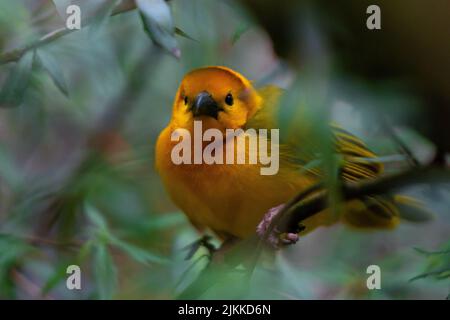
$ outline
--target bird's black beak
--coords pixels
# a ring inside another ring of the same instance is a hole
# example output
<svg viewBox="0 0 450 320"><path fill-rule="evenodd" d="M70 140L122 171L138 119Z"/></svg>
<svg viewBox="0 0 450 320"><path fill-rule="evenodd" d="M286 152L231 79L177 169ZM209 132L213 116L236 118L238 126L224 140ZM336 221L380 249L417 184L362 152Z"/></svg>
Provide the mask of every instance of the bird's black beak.
<svg viewBox="0 0 450 320"><path fill-rule="evenodd" d="M208 116L212 117L216 119L218 118L218 113L220 109L217 103L207 91L203 91L198 94L193 103L191 107L191 110L194 116L194 117L201 116Z"/></svg>

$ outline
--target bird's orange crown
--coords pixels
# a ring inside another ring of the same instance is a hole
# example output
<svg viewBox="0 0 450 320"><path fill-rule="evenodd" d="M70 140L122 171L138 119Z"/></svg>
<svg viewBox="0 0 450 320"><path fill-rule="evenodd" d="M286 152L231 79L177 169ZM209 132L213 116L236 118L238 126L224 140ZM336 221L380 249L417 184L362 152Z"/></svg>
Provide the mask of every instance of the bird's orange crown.
<svg viewBox="0 0 450 320"><path fill-rule="evenodd" d="M187 74L182 81L176 94L173 106L172 125L179 128L191 128L194 120L202 120L204 128L212 127L223 130L241 128L255 113L261 106L261 98L253 87L250 81L240 74L228 68L219 66L214 66L197 69Z"/></svg>

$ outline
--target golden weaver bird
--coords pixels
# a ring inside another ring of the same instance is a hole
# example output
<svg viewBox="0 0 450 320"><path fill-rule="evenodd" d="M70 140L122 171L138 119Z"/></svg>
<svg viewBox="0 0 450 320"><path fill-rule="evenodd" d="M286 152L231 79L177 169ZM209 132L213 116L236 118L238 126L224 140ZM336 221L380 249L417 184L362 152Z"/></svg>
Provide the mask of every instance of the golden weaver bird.
<svg viewBox="0 0 450 320"><path fill-rule="evenodd" d="M244 238L255 233L258 225L270 209L285 203L301 191L318 183L323 179L323 174L315 169L305 169L304 164L310 159L311 149L306 136L300 136L280 144L279 172L274 175L260 175L261 164L174 164L171 158L172 149L179 142L170 140L172 133L177 129L182 128L193 134L194 120L201 121L203 130L215 128L224 133L226 129L265 129L276 128L276 115L281 89L269 86L256 90L248 79L237 72L225 67L213 66L194 70L187 74L182 81L174 99L172 116L168 125L160 134L156 146L156 167L169 194L177 206L182 209L194 226L201 231L208 228L224 239L231 237ZM300 236L315 229L319 226L330 225L340 221L348 225L365 229L391 229L397 226L403 209L420 210L421 206L419 202L409 197L398 195L392 197L373 195L360 200L347 201L340 215L334 214L328 209L314 215L302 222L303 227L299 234ZM333 127L335 151L343 157L343 163L340 169L341 177L344 181L356 181L375 178L382 174L383 166L360 139L338 127ZM245 149L247 157L250 150Z"/></svg>

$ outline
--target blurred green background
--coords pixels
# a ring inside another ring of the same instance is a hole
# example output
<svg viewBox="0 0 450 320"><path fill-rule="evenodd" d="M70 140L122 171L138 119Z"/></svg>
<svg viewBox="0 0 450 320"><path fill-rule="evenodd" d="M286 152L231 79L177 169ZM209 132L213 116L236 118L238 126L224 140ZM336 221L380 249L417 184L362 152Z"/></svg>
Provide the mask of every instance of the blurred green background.
<svg viewBox="0 0 450 320"><path fill-rule="evenodd" d="M276 56L269 36L239 1L173 0L171 4L174 25L189 36L175 36L182 55L179 60L154 43L145 32L137 9L119 14L100 17L88 25L38 48L34 57L31 50L18 61L0 65L0 85L3 94L0 112L0 299L137 299L174 299L199 274L206 263L205 250L201 249L189 260L184 260L188 252L186 247L200 237L184 216L170 201L154 168L154 147L157 136L169 121L173 97L184 74L193 68L209 65L223 65L236 69L258 85L273 83L287 89L294 96L327 102L322 119L332 119L363 138L372 149L384 157L389 171L397 171L407 165L392 138L376 118L376 112L388 113L390 117L419 122L421 100L400 80L374 83L342 69L333 49L327 47L322 40L325 36L315 22L320 16L309 14L305 42L313 51L302 63L304 72L300 73ZM242 271L224 272L214 277L205 293L191 298L317 299L444 299L449 293L450 251L450 186L417 185L404 191L424 200L437 217L426 224L405 223L393 232L360 233L341 226L321 229L301 239L296 245L278 252L276 257L262 256L250 278L244 277ZM65 25L54 3L48 0L0 0L0 54L19 48ZM394 127L395 131L411 149L420 161L426 162L433 157L434 145L407 125ZM80 264L82 272L82 290L67 290L66 285L66 267L71 264ZM371 263L382 267L382 290L368 290L366 269ZM285 109L291 111L298 106L294 103ZM299 30L292 30L292 37L296 37Z"/></svg>

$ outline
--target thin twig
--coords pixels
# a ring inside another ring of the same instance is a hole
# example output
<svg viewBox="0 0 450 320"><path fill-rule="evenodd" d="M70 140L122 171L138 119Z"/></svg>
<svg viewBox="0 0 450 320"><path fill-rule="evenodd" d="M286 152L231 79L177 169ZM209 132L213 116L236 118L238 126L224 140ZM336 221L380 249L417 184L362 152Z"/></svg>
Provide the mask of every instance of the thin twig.
<svg viewBox="0 0 450 320"><path fill-rule="evenodd" d="M63 27L50 32L39 39L24 46L20 48L15 49L0 55L0 65L5 64L12 62L18 61L23 55L29 51L43 46L56 40L77 30L78 29L68 29ZM136 7L134 0L126 0L116 7L111 14L112 16L130 11L135 9ZM89 25L89 20L84 25Z"/></svg>
<svg viewBox="0 0 450 320"><path fill-rule="evenodd" d="M83 245L83 243L79 241L64 241L64 242L51 239L44 238L32 235L16 235L12 234L0 233L0 236L7 237L13 237L25 242L31 245L36 246L51 246L65 248L73 249L77 249Z"/></svg>

